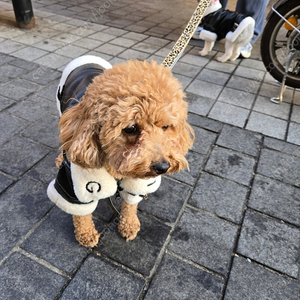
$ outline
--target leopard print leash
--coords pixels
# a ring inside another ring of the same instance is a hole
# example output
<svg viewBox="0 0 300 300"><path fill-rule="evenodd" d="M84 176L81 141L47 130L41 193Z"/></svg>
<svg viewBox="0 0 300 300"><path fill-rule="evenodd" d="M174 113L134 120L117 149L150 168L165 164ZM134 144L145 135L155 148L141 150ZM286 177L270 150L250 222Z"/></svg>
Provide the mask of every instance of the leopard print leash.
<svg viewBox="0 0 300 300"><path fill-rule="evenodd" d="M183 32L169 53L162 63L163 65L172 69L183 53L191 38L195 32L207 8L211 1L212 0L200 0L200 1L197 7L187 25Z"/></svg>

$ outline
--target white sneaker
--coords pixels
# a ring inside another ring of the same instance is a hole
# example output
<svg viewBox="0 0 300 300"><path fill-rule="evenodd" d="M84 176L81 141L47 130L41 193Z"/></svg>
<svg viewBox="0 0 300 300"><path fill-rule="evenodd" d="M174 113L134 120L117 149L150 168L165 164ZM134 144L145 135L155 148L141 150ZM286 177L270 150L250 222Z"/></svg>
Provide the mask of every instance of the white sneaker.
<svg viewBox="0 0 300 300"><path fill-rule="evenodd" d="M241 56L244 58L249 58L251 55L252 47L251 43L249 43L243 47L241 47L240 53L240 57Z"/></svg>
<svg viewBox="0 0 300 300"><path fill-rule="evenodd" d="M194 39L200 39L200 36L199 38L200 34L200 33L203 29L202 25L201 27L200 25L196 30L193 36L191 37Z"/></svg>

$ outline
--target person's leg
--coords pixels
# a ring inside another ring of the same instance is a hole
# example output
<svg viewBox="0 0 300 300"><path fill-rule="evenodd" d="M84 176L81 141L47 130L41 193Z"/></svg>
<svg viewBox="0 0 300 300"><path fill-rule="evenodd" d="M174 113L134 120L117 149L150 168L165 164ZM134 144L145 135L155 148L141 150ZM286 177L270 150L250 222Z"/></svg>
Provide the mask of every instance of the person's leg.
<svg viewBox="0 0 300 300"><path fill-rule="evenodd" d="M220 2L223 8L225 9L227 5L228 1L229 0L220 0Z"/></svg>
<svg viewBox="0 0 300 300"><path fill-rule="evenodd" d="M236 7L236 11L243 14L247 16L251 16L255 21L255 25L254 34L250 42L252 44L256 41L262 32L264 24L266 9L267 6L269 1L267 0L238 0Z"/></svg>

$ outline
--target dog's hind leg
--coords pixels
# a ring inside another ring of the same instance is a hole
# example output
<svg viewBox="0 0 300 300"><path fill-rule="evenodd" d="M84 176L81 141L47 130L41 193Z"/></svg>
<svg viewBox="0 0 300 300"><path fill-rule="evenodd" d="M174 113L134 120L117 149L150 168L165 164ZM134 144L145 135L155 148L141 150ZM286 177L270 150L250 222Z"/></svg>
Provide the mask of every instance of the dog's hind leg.
<svg viewBox="0 0 300 300"><path fill-rule="evenodd" d="M234 61L235 60L239 57L242 45L243 44L235 44L234 47L232 54L230 58L230 61Z"/></svg>
<svg viewBox="0 0 300 300"><path fill-rule="evenodd" d="M225 45L225 53L221 56L216 59L220 62L225 62L230 59L233 53L234 47L233 43L229 42L231 41L226 40Z"/></svg>
<svg viewBox="0 0 300 300"><path fill-rule="evenodd" d="M133 240L137 235L140 229L140 222L137 216L137 208L138 204L128 204L127 202L123 201L122 205L121 210L120 222L118 228L121 235L128 241Z"/></svg>
<svg viewBox="0 0 300 300"><path fill-rule="evenodd" d="M97 245L99 240L100 235L96 229L94 223L92 219L92 214L88 214L88 215L81 216L73 215L73 223L75 228L75 232L76 240L82 245L86 247L93 247Z"/></svg>

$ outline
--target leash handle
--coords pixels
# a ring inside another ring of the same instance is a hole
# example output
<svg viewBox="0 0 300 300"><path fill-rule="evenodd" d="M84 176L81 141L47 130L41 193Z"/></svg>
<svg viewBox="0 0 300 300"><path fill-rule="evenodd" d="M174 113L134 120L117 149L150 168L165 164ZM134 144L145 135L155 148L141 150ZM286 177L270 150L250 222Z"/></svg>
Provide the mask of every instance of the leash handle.
<svg viewBox="0 0 300 300"><path fill-rule="evenodd" d="M163 65L172 69L183 53L191 38L195 32L205 12L211 1L212 0L200 0L200 1L192 16L183 32L169 53L162 63Z"/></svg>

